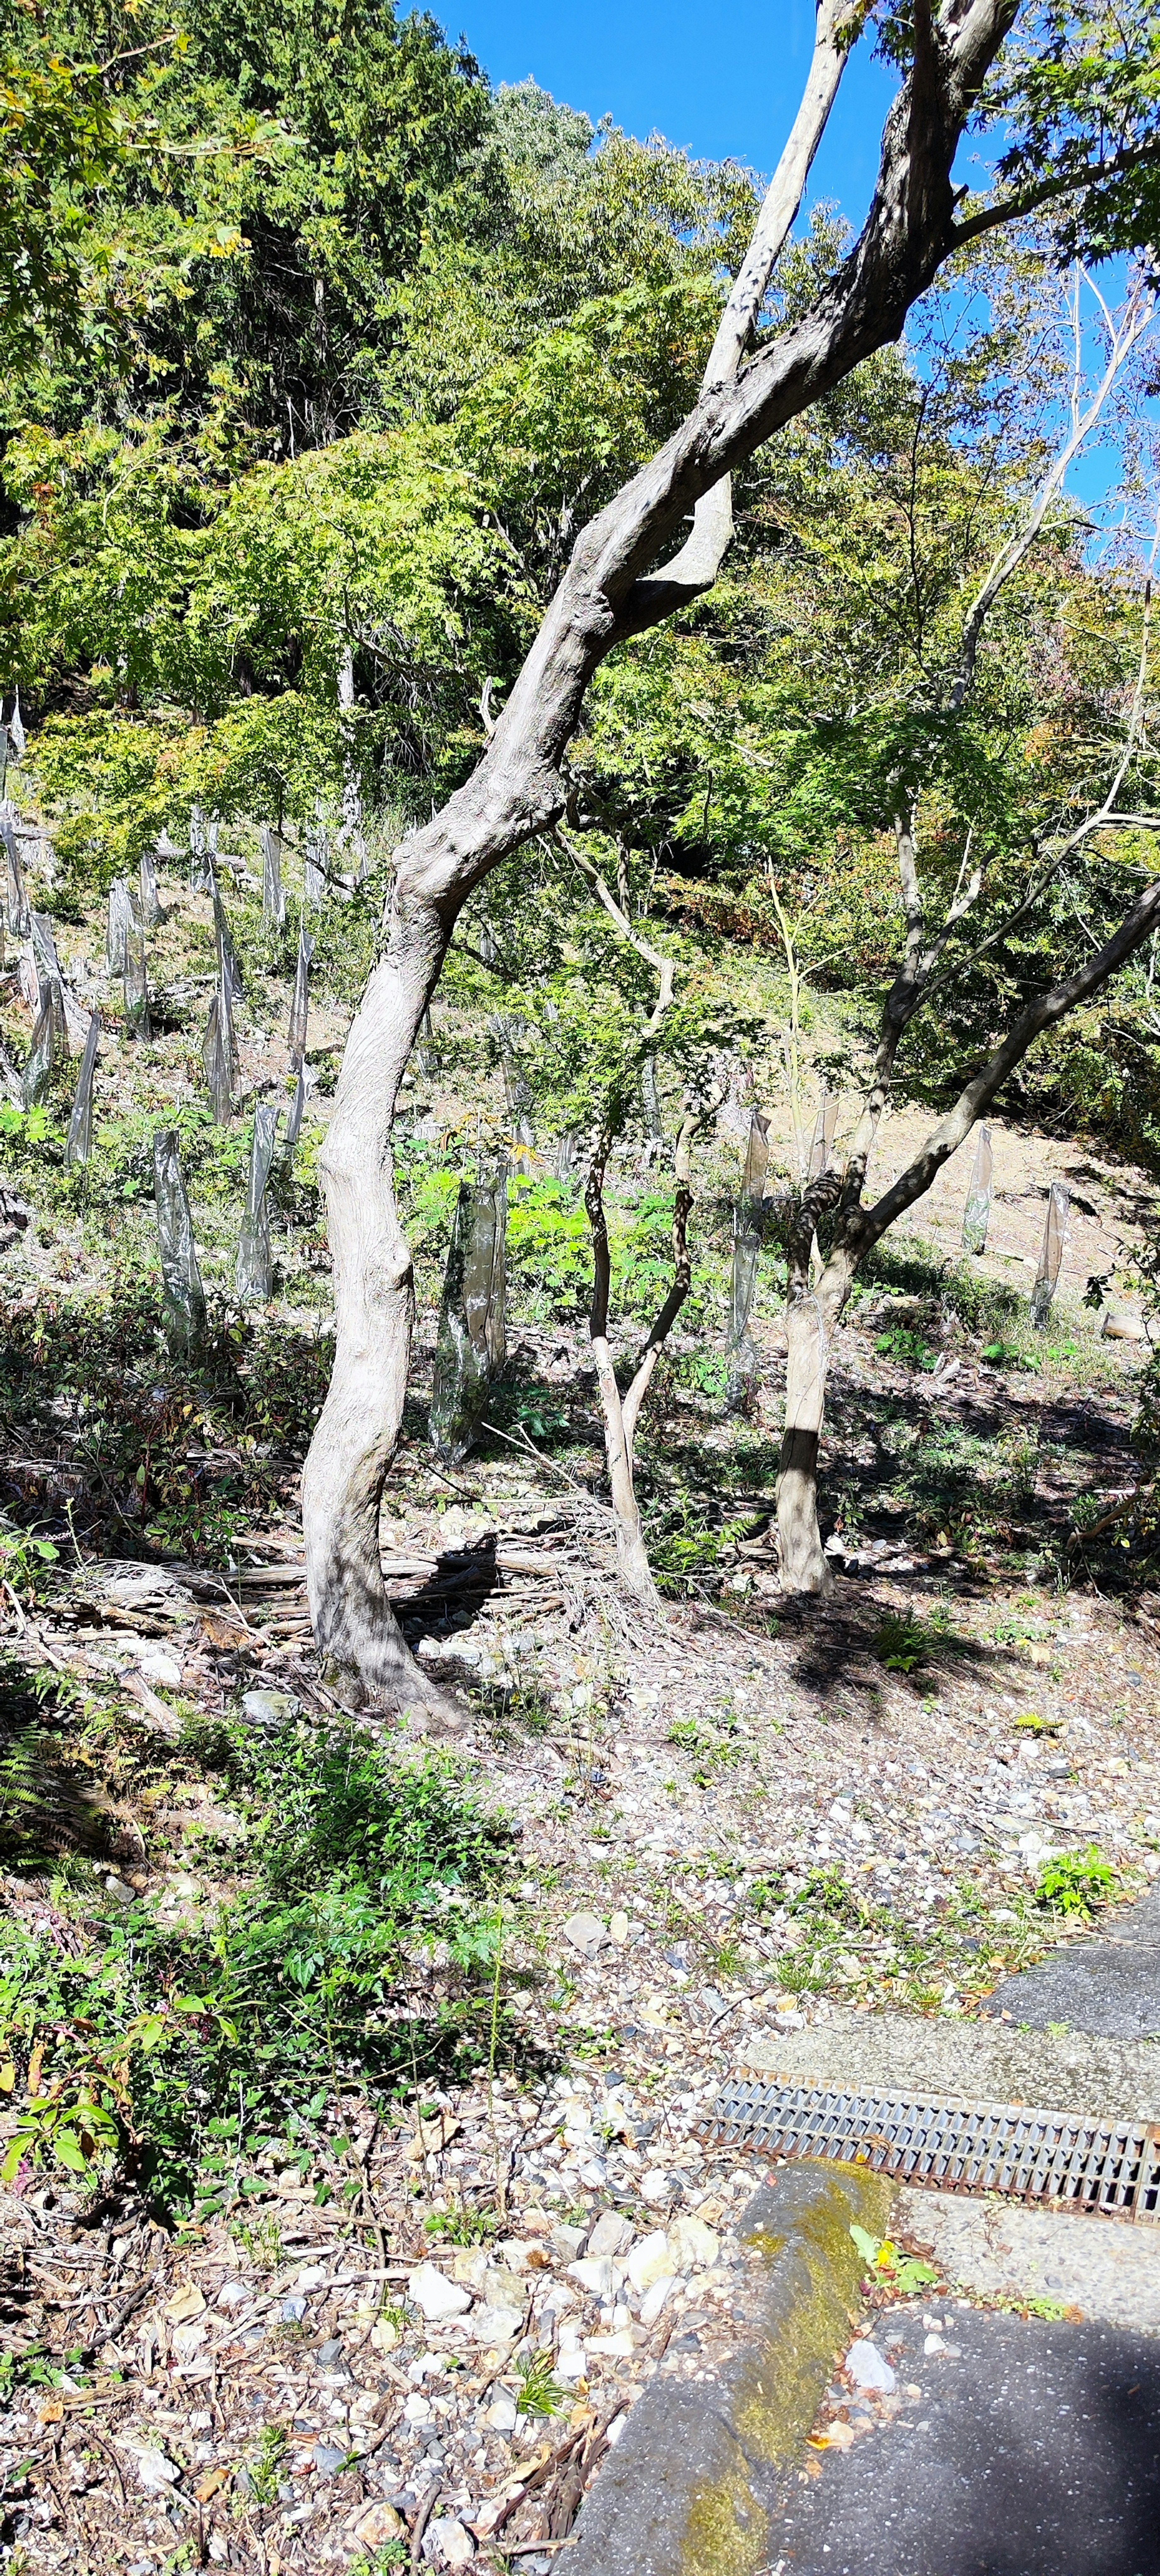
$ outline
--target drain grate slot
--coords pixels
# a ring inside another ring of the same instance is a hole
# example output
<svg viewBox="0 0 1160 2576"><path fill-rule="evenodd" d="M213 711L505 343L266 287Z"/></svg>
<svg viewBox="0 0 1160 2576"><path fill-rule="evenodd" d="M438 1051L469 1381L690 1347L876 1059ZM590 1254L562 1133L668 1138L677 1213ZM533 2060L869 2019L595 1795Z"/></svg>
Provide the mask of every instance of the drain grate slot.
<svg viewBox="0 0 1160 2576"><path fill-rule="evenodd" d="M1024 2106L998 2106L889 2092L842 2091L780 2080L754 2081L736 2077L725 2083L702 2133L708 2137L778 2157L826 2158L862 2164L911 2182L967 2193L995 2193L1034 2204L1135 2219L1160 2220L1160 2127L1133 2121L1106 2123Z"/></svg>

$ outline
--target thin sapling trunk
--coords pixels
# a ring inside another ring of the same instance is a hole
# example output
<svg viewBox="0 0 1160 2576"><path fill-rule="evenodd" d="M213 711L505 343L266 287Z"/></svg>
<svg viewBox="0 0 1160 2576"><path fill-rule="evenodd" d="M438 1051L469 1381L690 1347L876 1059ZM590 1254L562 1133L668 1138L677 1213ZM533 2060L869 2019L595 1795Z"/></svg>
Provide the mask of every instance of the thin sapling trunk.
<svg viewBox="0 0 1160 2576"><path fill-rule="evenodd" d="M674 1160L675 1195L672 1225L673 1281L650 1331L627 1390L621 1394L609 1345L610 1253L604 1197L605 1174L614 1134L611 1120L597 1135L589 1170L584 1200L593 1244L593 1285L589 1328L603 1415L606 1458L617 1536L618 1571L624 1588L635 1600L659 1615L661 1607L646 1552L635 1485L635 1441L641 1408L661 1353L689 1292L692 1274L687 1229L692 1206L691 1153L693 1138L712 1115L715 1101L687 1111L679 1131Z"/></svg>

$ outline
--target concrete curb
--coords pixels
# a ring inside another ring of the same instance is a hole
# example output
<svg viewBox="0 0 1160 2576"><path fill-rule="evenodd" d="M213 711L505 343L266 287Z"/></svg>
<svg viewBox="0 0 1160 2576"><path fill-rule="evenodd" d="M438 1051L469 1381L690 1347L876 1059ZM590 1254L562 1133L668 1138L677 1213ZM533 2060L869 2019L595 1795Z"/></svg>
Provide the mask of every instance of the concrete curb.
<svg viewBox="0 0 1160 2576"><path fill-rule="evenodd" d="M813 2420L837 2353L847 2340L864 2267L848 2232L853 2223L884 2234L896 2188L889 2179L846 2165L804 2161L786 2166L776 2184L761 2187L745 2212L739 2234L762 2258L749 2275L751 2309L745 2343L712 2379L691 2383L656 2377L631 2411L621 2440L601 2471L582 2509L566 2576L724 2576L750 2576L764 2564L767 2514L757 2492L756 2472L787 2462Z"/></svg>

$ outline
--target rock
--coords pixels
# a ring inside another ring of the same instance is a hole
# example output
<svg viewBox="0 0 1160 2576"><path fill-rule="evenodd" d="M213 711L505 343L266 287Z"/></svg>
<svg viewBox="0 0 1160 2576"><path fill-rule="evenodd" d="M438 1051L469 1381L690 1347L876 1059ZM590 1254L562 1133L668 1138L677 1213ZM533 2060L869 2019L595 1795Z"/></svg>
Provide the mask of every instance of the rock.
<svg viewBox="0 0 1160 2576"><path fill-rule="evenodd" d="M247 2305L251 2296L250 2290L238 2280L226 2280L221 2286L216 2297L216 2305L227 2311L234 2311Z"/></svg>
<svg viewBox="0 0 1160 2576"><path fill-rule="evenodd" d="M588 2230L560 2221L551 2228L549 2240L555 2252L565 2261L570 2261L578 2255L585 2241Z"/></svg>
<svg viewBox="0 0 1160 2576"><path fill-rule="evenodd" d="M475 2555L475 2544L469 2531L465 2531L462 2522L456 2522L454 2514L440 2514L438 2521L428 2525L437 2558L441 2567L469 2567Z"/></svg>
<svg viewBox="0 0 1160 2576"><path fill-rule="evenodd" d="M424 2262L408 2278L408 2295L426 2319L432 2322L461 2315L471 2306L471 2292L450 2280L430 2262Z"/></svg>
<svg viewBox="0 0 1160 2576"><path fill-rule="evenodd" d="M187 2283L174 2293L165 2306L164 2315L174 2324L186 2323L202 2315L206 2307L206 2301L200 2289L194 2283Z"/></svg>
<svg viewBox="0 0 1160 2576"><path fill-rule="evenodd" d="M632 2239L634 2231L630 2220L611 2210L604 2210L600 2214L588 2238L588 2253L590 2257L612 2258L624 2253Z"/></svg>
<svg viewBox="0 0 1160 2576"><path fill-rule="evenodd" d="M314 2469L324 2477L333 2476L341 2467L350 2454L347 2449L340 2449L320 2438L314 2443L310 2456Z"/></svg>
<svg viewBox="0 0 1160 2576"><path fill-rule="evenodd" d="M641 2197L652 2206L667 2206L679 2199L683 2188L680 2177L664 2168L651 2168L643 2175L639 2187Z"/></svg>
<svg viewBox="0 0 1160 2576"><path fill-rule="evenodd" d="M150 1682L172 1690L179 1690L182 1683L182 1666L178 1659L163 1648L145 1645L136 1657L138 1665Z"/></svg>
<svg viewBox="0 0 1160 2576"><path fill-rule="evenodd" d="M514 2274L523 2275L533 2269L543 2267L544 2259L540 2248L536 2244L510 2238L499 2241L496 2250L502 2261Z"/></svg>
<svg viewBox="0 0 1160 2576"><path fill-rule="evenodd" d="M646 2328L651 2327L660 2313L674 2285L675 2275L668 2275L654 2282L643 2298L640 2310L640 2324Z"/></svg>
<svg viewBox="0 0 1160 2576"><path fill-rule="evenodd" d="M718 2234L705 2222L690 2213L675 2218L667 2232L667 2244L674 2257L677 2269L683 2273L699 2269L710 2269L716 2264L720 2250Z"/></svg>
<svg viewBox="0 0 1160 2576"><path fill-rule="evenodd" d="M1103 1337L1115 1340L1143 1340L1146 1336L1146 1327L1142 1316L1129 1309L1107 1306L1105 1310L1101 1329Z"/></svg>
<svg viewBox="0 0 1160 2576"><path fill-rule="evenodd" d="M674 2278L676 2266L665 2231L658 2229L641 2239L634 2247L628 2257L626 2268L629 2281L638 2293L646 2293L660 2278Z"/></svg>
<svg viewBox="0 0 1160 2576"><path fill-rule="evenodd" d="M619 1946L625 1945L629 1937L630 1928L630 1917L623 1911L618 1909L611 1916L608 1928L610 1939Z"/></svg>
<svg viewBox="0 0 1160 2576"><path fill-rule="evenodd" d="M490 2267L490 2256L486 2248L474 2247L458 2250L452 2259L451 2270L453 2282L468 2286L475 2292L482 2290L484 2278Z"/></svg>
<svg viewBox="0 0 1160 2576"><path fill-rule="evenodd" d="M592 2296L605 2299L611 2296L615 2285L612 2261L607 2257L588 2257L568 2265L568 2277L576 2281Z"/></svg>
<svg viewBox="0 0 1160 2576"><path fill-rule="evenodd" d="M558 2352L554 2366L554 2376L564 2385L574 2385L586 2375L586 2360L583 2347L579 2345Z"/></svg>
<svg viewBox="0 0 1160 2576"><path fill-rule="evenodd" d="M408 2424L426 2424L432 2420L432 2409L430 2400L419 2391L413 2391L404 2402L403 2412Z"/></svg>
<svg viewBox="0 0 1160 2576"><path fill-rule="evenodd" d="M106 1877L104 1883L106 1891L118 1904L129 1904L135 1901L136 1890L118 1875L110 1873Z"/></svg>
<svg viewBox="0 0 1160 2576"><path fill-rule="evenodd" d="M591 1957L609 1939L608 1931L602 1920L590 1912L582 1910L568 1918L562 1926L563 1937L577 1950Z"/></svg>
<svg viewBox="0 0 1160 2576"><path fill-rule="evenodd" d="M890 2395L896 2387L896 2374L874 2344L868 2340L858 2339L850 2348L845 2361L846 2372L854 2388Z"/></svg>
<svg viewBox="0 0 1160 2576"><path fill-rule="evenodd" d="M940 2354L957 2357L958 2348L951 2346L938 2331L932 2331L927 2333L924 2339L924 2354L928 2356Z"/></svg>
<svg viewBox="0 0 1160 2576"><path fill-rule="evenodd" d="M507 2344L515 2340L522 2331L524 2323L524 2306L490 2305L481 2309L472 2321L472 2330L476 2341L482 2346Z"/></svg>
<svg viewBox="0 0 1160 2576"><path fill-rule="evenodd" d="M257 1690L246 1691L242 1700L242 1714L250 1724L272 1730L290 1722L299 1711L301 1703L290 1694L275 1690Z"/></svg>
<svg viewBox="0 0 1160 2576"><path fill-rule="evenodd" d="M303 2295L291 2295L282 2300L280 2308L281 2319L285 2322L300 2322L306 2314L307 2300Z"/></svg>
<svg viewBox="0 0 1160 2576"><path fill-rule="evenodd" d="M486 2304L492 2307L515 2307L521 2309L527 2294L527 2285L518 2274L504 2267L489 2267L484 2274L482 2285L482 2295Z"/></svg>
<svg viewBox="0 0 1160 2576"><path fill-rule="evenodd" d="M518 2420L518 2408L515 2398L505 2391L500 2393L483 2413L481 2423L492 2431L505 2435L514 2431Z"/></svg>
<svg viewBox="0 0 1160 2576"><path fill-rule="evenodd" d="M133 2446L128 2447L134 2460L140 2485L148 2494L163 2494L180 2479L180 2469L168 2459L161 2449L153 2445Z"/></svg>
<svg viewBox="0 0 1160 2576"><path fill-rule="evenodd" d="M368 2507L360 2516L354 2526L355 2536L366 2548L377 2548L406 2537L406 2526L401 2516L392 2505L382 2500Z"/></svg>

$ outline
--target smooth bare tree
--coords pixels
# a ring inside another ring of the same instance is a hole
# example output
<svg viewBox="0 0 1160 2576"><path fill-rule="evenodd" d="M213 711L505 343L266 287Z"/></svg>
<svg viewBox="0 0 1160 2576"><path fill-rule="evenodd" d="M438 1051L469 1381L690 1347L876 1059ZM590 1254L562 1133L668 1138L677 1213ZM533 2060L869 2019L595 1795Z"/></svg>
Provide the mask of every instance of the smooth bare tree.
<svg viewBox="0 0 1160 2576"><path fill-rule="evenodd" d="M589 1317L590 1339L597 1370L611 1499L616 1529L618 1574L623 1587L642 1606L659 1612L660 1604L647 1556L635 1486L635 1442L641 1409L658 1361L691 1287L688 1227L693 1204L692 1149L697 1132L711 1121L722 1096L719 1090L701 1100L685 1103L674 1151L674 1205L672 1223L673 1278L669 1290L642 1346L628 1388L621 1394L609 1343L610 1251L604 1200L604 1179L614 1138L612 1123L603 1126L595 1137L586 1180L585 1203L593 1244L593 1289Z"/></svg>
<svg viewBox="0 0 1160 2576"><path fill-rule="evenodd" d="M582 531L537 635L473 774L426 826L407 837L397 853L386 952L371 976L349 1037L322 1162L334 1273L337 1337L332 1381L305 1466L303 1504L308 1584L317 1644L352 1701L398 1706L442 1697L407 1652L384 1586L379 1549L379 1505L399 1435L408 1373L413 1304L412 1265L393 1189L391 1133L398 1088L464 902L488 873L565 812L563 762L593 673L617 644L652 627L711 587L729 539L726 478L778 430L901 332L909 310L962 239L951 166L984 80L1021 9L1019 0L914 0L911 68L886 118L874 196L859 239L804 312L751 349L769 279L792 222L863 7L818 0L815 50L804 97L721 323L700 396L679 428ZM667 566L662 559L692 517L692 532Z"/></svg>

